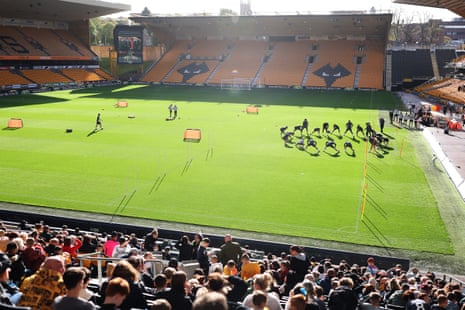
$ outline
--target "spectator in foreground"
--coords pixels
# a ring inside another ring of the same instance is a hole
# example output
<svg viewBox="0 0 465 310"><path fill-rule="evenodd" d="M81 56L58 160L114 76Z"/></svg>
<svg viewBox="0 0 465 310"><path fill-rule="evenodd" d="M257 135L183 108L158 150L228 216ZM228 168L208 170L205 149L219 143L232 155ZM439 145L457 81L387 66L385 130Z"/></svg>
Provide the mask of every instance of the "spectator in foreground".
<svg viewBox="0 0 465 310"><path fill-rule="evenodd" d="M359 307L360 310L372 310L385 309L380 306L382 299L381 295L378 292L374 291L369 294L369 297L367 302L362 303Z"/></svg>
<svg viewBox="0 0 465 310"><path fill-rule="evenodd" d="M185 290L187 278L186 273L182 271L176 271L173 275L171 281L171 289L167 291L162 291L156 294L156 299L166 299L170 303L173 310L192 310L192 302L189 296L187 295Z"/></svg>
<svg viewBox="0 0 465 310"><path fill-rule="evenodd" d="M10 266L12 265L10 260L6 254L0 253L0 302L9 305L16 305L21 297L23 295L16 286L10 286L9 281L9 274Z"/></svg>
<svg viewBox="0 0 465 310"><path fill-rule="evenodd" d="M223 294L216 292L208 292L196 298L193 305L193 310L228 310L228 306L227 303L226 298Z"/></svg>
<svg viewBox="0 0 465 310"><path fill-rule="evenodd" d="M172 308L170 304L167 300L163 299L158 299L153 302L151 307L150 310L171 310Z"/></svg>
<svg viewBox="0 0 465 310"><path fill-rule="evenodd" d="M252 302L252 309L255 310L263 310L268 309L270 308L266 307L267 301L267 294L262 291L256 291L253 293Z"/></svg>
<svg viewBox="0 0 465 310"><path fill-rule="evenodd" d="M80 293L84 288L84 284L85 272L81 268L77 267L71 267L66 270L63 275L63 279L65 286L67 290L66 295L55 298L53 305L53 310L92 310L97 309L93 303L81 298L80 297Z"/></svg>
<svg viewBox="0 0 465 310"><path fill-rule="evenodd" d="M289 300L289 310L305 310L307 305L306 300L306 296L302 294L295 294L297 295L293 295ZM338 309L340 310L344 309L342 308Z"/></svg>
<svg viewBox="0 0 465 310"><path fill-rule="evenodd" d="M109 281L105 291L105 298L103 303L100 307L100 310L111 310L118 309L127 296L129 295L130 291L130 287L128 282L124 278L116 277Z"/></svg>
<svg viewBox="0 0 465 310"><path fill-rule="evenodd" d="M443 295L439 295L437 298L437 304L434 304L431 308L431 310L447 310L448 300L447 296ZM463 307L462 308L463 310Z"/></svg>
<svg viewBox="0 0 465 310"><path fill-rule="evenodd" d="M23 294L19 303L18 306L26 307L30 307L33 309L48 310L52 310L52 305L56 297L63 295L67 292L62 278L65 268L64 261L61 256L53 256L45 259L43 264L36 273L25 279L21 285L20 290Z"/></svg>
<svg viewBox="0 0 465 310"><path fill-rule="evenodd" d="M355 310L358 305L358 299L356 295L352 289L354 284L352 279L347 277L343 277L339 282L339 286L334 289L331 293L328 298L328 310L339 310L343 309L350 310Z"/></svg>
<svg viewBox="0 0 465 310"><path fill-rule="evenodd" d="M119 307L122 310L128 310L132 308L145 309L146 305L145 297L144 297L142 289L137 285L138 281L138 272L129 262L125 260L120 260L116 265L113 271L112 275L112 279L118 277L125 279L129 283L130 291L122 303ZM103 282L100 292L102 299L106 298L106 289L110 282Z"/></svg>
<svg viewBox="0 0 465 310"><path fill-rule="evenodd" d="M247 295L243 301L243 305L248 307L252 309L254 305L253 300L255 292L261 292L266 294L266 305L269 310L281 310L281 306L278 298L272 293L267 293L270 288L272 279L271 276L263 274L258 274L253 277L253 289L254 293Z"/></svg>

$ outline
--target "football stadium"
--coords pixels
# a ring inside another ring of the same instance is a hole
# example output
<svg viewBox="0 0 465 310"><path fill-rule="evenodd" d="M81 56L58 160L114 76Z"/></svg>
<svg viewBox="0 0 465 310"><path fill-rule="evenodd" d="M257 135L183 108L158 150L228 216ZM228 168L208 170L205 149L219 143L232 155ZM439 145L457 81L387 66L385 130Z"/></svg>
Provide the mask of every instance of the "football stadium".
<svg viewBox="0 0 465 310"><path fill-rule="evenodd" d="M299 302L324 309L365 309L369 306L396 309L416 309L454 303L459 310L465 302L462 292L465 253L464 162L465 86L463 79L464 50L448 47L393 47L388 45L393 12L366 11L337 11L314 14L255 14L251 1L242 0L238 16L130 14L130 25L117 24L111 46L90 46L90 19L132 10L128 5L113 2L65 0L18 1L0 0L0 222L0 274L6 274L0 309L58 309L67 303L61 295L72 298L85 266L90 276L86 299L104 308L111 304L120 309L154 309L164 299L174 309L207 309L210 291L221 292L226 284L230 293L218 294L233 309L257 309L251 300L260 295L269 309L305 309ZM455 0L398 0L394 3L443 8L465 17L465 5ZM120 285L122 299L115 302L106 287ZM57 278L40 278L47 273L59 272ZM160 276L172 284L159 284ZM134 271L138 276L124 278Z"/></svg>

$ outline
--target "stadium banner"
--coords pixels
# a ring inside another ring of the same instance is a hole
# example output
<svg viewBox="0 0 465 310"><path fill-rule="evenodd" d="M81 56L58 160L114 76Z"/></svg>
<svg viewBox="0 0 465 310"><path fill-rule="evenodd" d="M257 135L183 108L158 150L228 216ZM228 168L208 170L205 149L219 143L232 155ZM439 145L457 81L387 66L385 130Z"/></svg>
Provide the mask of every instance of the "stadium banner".
<svg viewBox="0 0 465 310"><path fill-rule="evenodd" d="M117 52L117 60L118 64L142 64L143 60L143 27L139 26L117 25L114 29L114 45Z"/></svg>

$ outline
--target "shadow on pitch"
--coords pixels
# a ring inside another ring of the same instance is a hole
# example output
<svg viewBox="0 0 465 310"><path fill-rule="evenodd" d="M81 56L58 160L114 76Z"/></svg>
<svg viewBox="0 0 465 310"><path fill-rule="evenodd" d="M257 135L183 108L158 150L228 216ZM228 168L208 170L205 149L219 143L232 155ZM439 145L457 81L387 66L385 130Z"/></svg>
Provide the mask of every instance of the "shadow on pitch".
<svg viewBox="0 0 465 310"><path fill-rule="evenodd" d="M354 150L349 148L345 148L347 149L344 149L344 151L347 156L355 158L356 156L356 154Z"/></svg>
<svg viewBox="0 0 465 310"><path fill-rule="evenodd" d="M383 135L387 137L392 140L395 140L395 137L384 132L383 131Z"/></svg>
<svg viewBox="0 0 465 310"><path fill-rule="evenodd" d="M330 156L335 158L340 157L340 151L328 152L330 151L324 150L322 151Z"/></svg>
<svg viewBox="0 0 465 310"><path fill-rule="evenodd" d="M103 130L104 129L98 129L96 128L94 129L87 134L87 137L89 137L93 135L98 133L99 132Z"/></svg>
<svg viewBox="0 0 465 310"><path fill-rule="evenodd" d="M375 165L370 162L367 162L367 164L371 169L375 170L376 173L381 174L382 170L381 170Z"/></svg>
<svg viewBox="0 0 465 310"><path fill-rule="evenodd" d="M374 207L374 208L383 218L387 219L387 213L373 198L369 195L367 195L367 201L370 205Z"/></svg>
<svg viewBox="0 0 465 310"><path fill-rule="evenodd" d="M368 174L367 173L366 177L371 183L372 184L381 192L384 193L384 188L372 177Z"/></svg>
<svg viewBox="0 0 465 310"><path fill-rule="evenodd" d="M304 151L309 155L313 157L317 157L320 156L320 151L315 149L312 151L307 150L309 149L303 149L303 151Z"/></svg>
<svg viewBox="0 0 465 310"><path fill-rule="evenodd" d="M371 233L379 242L385 249L388 253L388 255L391 255L389 249L388 245L389 241L386 237L377 227L369 218L368 216L364 215L362 222L365 226Z"/></svg>

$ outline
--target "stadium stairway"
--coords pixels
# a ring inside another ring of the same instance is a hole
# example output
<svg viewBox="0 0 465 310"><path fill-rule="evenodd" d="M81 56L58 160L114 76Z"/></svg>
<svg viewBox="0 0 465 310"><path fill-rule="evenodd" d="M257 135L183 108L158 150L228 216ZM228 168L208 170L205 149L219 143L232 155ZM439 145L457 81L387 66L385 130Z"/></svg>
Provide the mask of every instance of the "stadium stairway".
<svg viewBox="0 0 465 310"><path fill-rule="evenodd" d="M307 60L308 62L306 67L304 76L302 80L301 85L302 87L306 85L307 83L308 78L311 72L311 67L312 69L313 62L310 62L308 58Z"/></svg>
<svg viewBox="0 0 465 310"><path fill-rule="evenodd" d="M166 81L168 78L175 70L182 61L182 59L178 59L178 60L171 68L162 78L160 82L162 83Z"/></svg>
<svg viewBox="0 0 465 310"><path fill-rule="evenodd" d="M354 75L354 87L355 89L359 87L360 74L361 68L361 64L357 63Z"/></svg>
<svg viewBox="0 0 465 310"><path fill-rule="evenodd" d="M432 66L435 79L440 79L440 74L437 59L436 55L436 51L433 49L432 49L430 54L431 56Z"/></svg>

